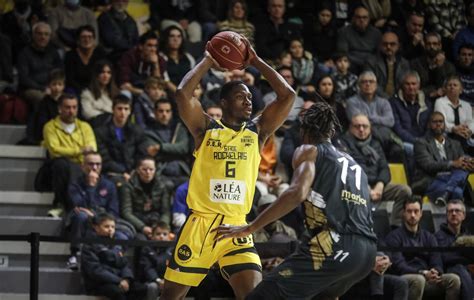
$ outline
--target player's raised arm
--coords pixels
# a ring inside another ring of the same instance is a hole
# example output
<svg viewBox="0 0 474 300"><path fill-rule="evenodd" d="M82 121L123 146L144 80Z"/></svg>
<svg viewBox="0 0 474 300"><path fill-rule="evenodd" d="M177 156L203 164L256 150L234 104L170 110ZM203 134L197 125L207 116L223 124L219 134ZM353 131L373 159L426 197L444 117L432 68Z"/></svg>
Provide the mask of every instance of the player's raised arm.
<svg viewBox="0 0 474 300"><path fill-rule="evenodd" d="M260 58L256 54L250 43L248 43L249 59L249 64L258 69L267 80L277 96L275 100L268 105L264 110L258 122L260 139L263 142L275 131L281 126L286 119L292 107L295 100L296 94L292 87L289 85L283 77Z"/></svg>
<svg viewBox="0 0 474 300"><path fill-rule="evenodd" d="M245 226L230 226L222 225L217 228L216 238L220 239L236 237L245 237L274 221L279 219L291 211L307 198L311 190L315 174L315 163L317 156L317 147L310 145L303 145L295 150L295 154L293 159L293 163L295 171L290 187L272 204L268 208L258 215L254 221Z"/></svg>
<svg viewBox="0 0 474 300"><path fill-rule="evenodd" d="M183 121L195 139L196 147L199 147L208 122L208 119L204 113L200 101L192 96L194 90L208 70L212 67L217 67L215 62L206 51L203 59L192 69L186 74L178 86L176 93L176 99L180 116Z"/></svg>

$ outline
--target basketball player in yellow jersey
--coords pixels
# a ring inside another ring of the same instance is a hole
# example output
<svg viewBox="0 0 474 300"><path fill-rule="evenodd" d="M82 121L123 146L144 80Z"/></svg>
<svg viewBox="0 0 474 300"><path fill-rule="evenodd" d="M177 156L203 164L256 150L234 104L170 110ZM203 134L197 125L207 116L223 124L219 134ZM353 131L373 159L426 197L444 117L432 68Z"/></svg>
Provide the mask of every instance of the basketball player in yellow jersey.
<svg viewBox="0 0 474 300"><path fill-rule="evenodd" d="M186 75L178 87L176 97L180 116L195 139L195 162L191 175L187 200L191 213L182 228L172 257L166 271L164 288L161 299L184 299L190 287L199 285L212 265L218 263L222 274L232 286L237 299L243 299L262 280L260 260L253 245L252 236L235 239L228 239L216 242L212 230L223 224L235 225L244 224L246 215L251 208L260 159L260 150L269 136L282 125L294 103L295 92L281 76L256 55L255 51L246 40L248 52L246 64L257 68L270 84L277 95L275 101L268 105L257 119L251 120L252 107L251 94L244 82L234 81L225 84L222 88L220 96L223 116L221 121L215 121L205 114L199 101L192 97L193 90L211 67L220 68L216 61L206 52L203 60Z"/></svg>

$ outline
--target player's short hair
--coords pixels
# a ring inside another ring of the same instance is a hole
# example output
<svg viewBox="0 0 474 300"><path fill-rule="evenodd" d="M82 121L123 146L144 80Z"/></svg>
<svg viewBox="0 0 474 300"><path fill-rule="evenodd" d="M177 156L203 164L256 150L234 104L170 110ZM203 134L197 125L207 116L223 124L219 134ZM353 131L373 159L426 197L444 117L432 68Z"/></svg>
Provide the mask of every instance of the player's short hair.
<svg viewBox="0 0 474 300"><path fill-rule="evenodd" d="M336 129L340 128L341 126L339 121L334 110L331 105L323 101L317 102L305 111L303 113L303 117L301 123L301 128L305 135L309 135L314 142L318 142L332 137Z"/></svg>
<svg viewBox="0 0 474 300"><path fill-rule="evenodd" d="M242 81L236 80L235 81L231 81L224 84L221 88L220 95L220 99L232 100L231 99L231 94L234 88L240 85L244 85L246 84Z"/></svg>

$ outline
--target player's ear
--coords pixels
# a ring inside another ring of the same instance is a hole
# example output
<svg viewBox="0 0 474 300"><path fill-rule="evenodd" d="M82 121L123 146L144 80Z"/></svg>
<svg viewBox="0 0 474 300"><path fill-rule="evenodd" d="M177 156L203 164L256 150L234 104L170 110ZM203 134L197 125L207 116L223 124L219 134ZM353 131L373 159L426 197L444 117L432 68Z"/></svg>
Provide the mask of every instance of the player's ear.
<svg viewBox="0 0 474 300"><path fill-rule="evenodd" d="M228 102L225 98L221 98L220 101L220 105L224 111L226 109Z"/></svg>

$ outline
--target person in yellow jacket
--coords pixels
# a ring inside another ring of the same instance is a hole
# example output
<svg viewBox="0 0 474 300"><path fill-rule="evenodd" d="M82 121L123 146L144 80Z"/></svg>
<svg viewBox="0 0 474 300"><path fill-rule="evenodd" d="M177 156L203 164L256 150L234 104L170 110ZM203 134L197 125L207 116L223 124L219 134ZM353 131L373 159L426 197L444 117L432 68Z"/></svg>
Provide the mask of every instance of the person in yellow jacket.
<svg viewBox="0 0 474 300"><path fill-rule="evenodd" d="M81 170L80 165L83 160L83 154L92 151L97 151L97 146L95 136L91 126L87 123L77 119L78 105L78 100L74 95L64 94L58 99L58 105L59 115L44 125L43 132L44 139L43 145L48 151L50 160L48 163L51 169L51 177L54 194L53 206L57 207L61 205L65 207L66 202L68 184L81 174ZM58 210L53 210L49 213L54 216L60 213Z"/></svg>

